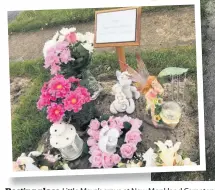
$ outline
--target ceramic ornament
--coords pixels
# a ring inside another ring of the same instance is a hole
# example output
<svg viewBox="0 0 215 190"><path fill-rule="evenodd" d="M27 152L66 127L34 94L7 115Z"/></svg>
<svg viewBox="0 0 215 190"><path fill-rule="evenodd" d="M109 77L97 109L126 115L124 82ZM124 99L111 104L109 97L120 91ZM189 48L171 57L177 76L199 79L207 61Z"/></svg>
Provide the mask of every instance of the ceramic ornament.
<svg viewBox="0 0 215 190"><path fill-rule="evenodd" d="M50 131L51 136L50 137L50 143L52 147L59 149L60 153L61 151L62 157L66 160L74 160L79 157L82 153L83 149L83 141L78 135L74 126L70 124L68 124L61 122L63 123L55 123L51 126Z"/></svg>
<svg viewBox="0 0 215 190"><path fill-rule="evenodd" d="M106 126L102 128L100 132L100 136L99 134L100 139L98 143L98 145L100 149L101 150L106 153L113 154L115 151L116 153L117 142L118 144L118 139L120 135L119 131L118 130L114 128L110 128L107 126Z"/></svg>
<svg viewBox="0 0 215 190"><path fill-rule="evenodd" d="M116 114L119 112L125 112L129 114L133 113L135 109L135 104L133 98L138 99L140 96L140 92L138 92L136 87L132 86L131 87L132 81L128 73L129 72L124 72L116 71L116 75L117 77L118 83L113 86L112 89L112 94L115 95L115 99L110 106L110 110L112 114Z"/></svg>

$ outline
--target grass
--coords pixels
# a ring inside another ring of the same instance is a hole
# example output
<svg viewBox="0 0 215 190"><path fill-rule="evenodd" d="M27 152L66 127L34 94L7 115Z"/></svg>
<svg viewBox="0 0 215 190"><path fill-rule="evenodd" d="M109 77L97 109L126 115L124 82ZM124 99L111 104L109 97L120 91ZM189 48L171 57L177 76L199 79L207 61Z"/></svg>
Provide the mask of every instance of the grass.
<svg viewBox="0 0 215 190"><path fill-rule="evenodd" d="M42 28L49 28L54 26L65 25L69 25L81 23L85 23L91 21L93 21L95 17L95 11L99 9L96 9L89 8L87 9L74 9L52 10L40 10L24 11L19 14L16 18L15 20L10 23L9 24L8 29L9 33L14 32L24 32L38 30ZM144 7L142 10L145 12L159 11L166 10L171 11L169 10L174 10L178 8L184 7L186 6L152 6L148 7Z"/></svg>
<svg viewBox="0 0 215 190"><path fill-rule="evenodd" d="M13 152L14 159L18 156L23 152L27 152L31 150L35 150L37 144L40 139L42 134L47 131L50 126L49 122L46 118L46 114L42 113L43 112L37 110L36 103L40 94L40 90L42 86L45 81L49 80L50 76L48 72L43 67L43 63L42 58L34 61L27 61L16 63L10 63L10 76L13 77L23 76L24 77L28 77L32 79L33 83L19 99L18 105L16 107L13 114L12 121ZM179 48L168 50L147 51L142 52L141 55L151 74L157 75L161 70L169 66L176 66L190 68L189 75L196 78L196 58L195 49L192 47L187 47L185 48ZM110 67L110 71L107 71L113 74L119 67L117 61L116 55L112 53L95 53L90 69L95 76L106 72L108 66ZM135 58L133 54L127 53L127 61L132 67L136 67L136 62Z"/></svg>

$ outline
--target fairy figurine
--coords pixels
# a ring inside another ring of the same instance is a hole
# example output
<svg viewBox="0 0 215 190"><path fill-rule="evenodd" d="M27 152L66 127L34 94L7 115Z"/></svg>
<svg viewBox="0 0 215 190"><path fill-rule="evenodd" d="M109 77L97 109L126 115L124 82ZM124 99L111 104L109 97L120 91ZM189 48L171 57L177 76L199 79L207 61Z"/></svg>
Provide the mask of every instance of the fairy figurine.
<svg viewBox="0 0 215 190"><path fill-rule="evenodd" d="M149 110L152 118L152 122L156 128L161 122L162 124L162 118L161 120L160 113L162 108L163 98L163 94L164 90L162 86L158 81L156 76L151 76L148 71L146 67L139 54L136 53L137 67L137 71L132 68L127 64L123 63L133 82L134 82L137 89L141 94L145 96L146 102L146 111L149 112Z"/></svg>

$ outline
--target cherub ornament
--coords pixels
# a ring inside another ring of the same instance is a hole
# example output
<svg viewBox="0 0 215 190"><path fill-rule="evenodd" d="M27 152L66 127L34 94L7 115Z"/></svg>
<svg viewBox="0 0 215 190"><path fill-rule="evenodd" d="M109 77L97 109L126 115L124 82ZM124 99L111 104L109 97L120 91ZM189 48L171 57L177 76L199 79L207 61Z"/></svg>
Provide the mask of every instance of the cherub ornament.
<svg viewBox="0 0 215 190"><path fill-rule="evenodd" d="M119 112L125 112L129 114L133 113L135 109L135 104L133 98L138 99L140 96L140 94L135 86L131 86L132 82L132 81L128 72L124 72L116 71L116 75L118 80L118 83L113 86L112 89L112 94L115 95L115 99L110 106L110 110L112 114L116 114Z"/></svg>

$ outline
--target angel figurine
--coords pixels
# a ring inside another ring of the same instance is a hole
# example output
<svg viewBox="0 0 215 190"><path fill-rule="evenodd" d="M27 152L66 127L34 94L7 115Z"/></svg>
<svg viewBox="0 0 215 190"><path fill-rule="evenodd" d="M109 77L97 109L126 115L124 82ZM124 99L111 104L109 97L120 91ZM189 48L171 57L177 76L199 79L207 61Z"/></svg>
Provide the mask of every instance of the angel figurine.
<svg viewBox="0 0 215 190"><path fill-rule="evenodd" d="M163 103L163 94L164 90L161 84L158 82L157 77L149 75L149 73L146 67L139 54L136 54L136 59L138 64L137 67L138 67L137 71L136 71L127 64L123 63L124 64L127 71L130 75L132 80L137 88L138 91L145 96L146 100L146 112L150 111L152 119L152 122L156 128L158 124L162 123L162 120L160 116L162 101Z"/></svg>

